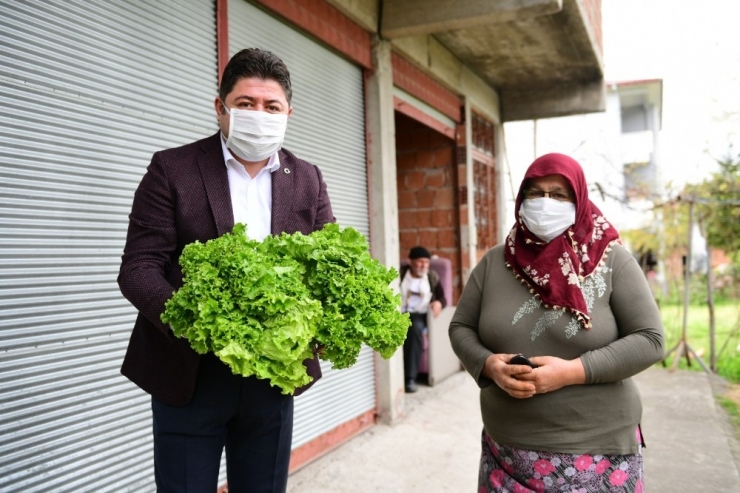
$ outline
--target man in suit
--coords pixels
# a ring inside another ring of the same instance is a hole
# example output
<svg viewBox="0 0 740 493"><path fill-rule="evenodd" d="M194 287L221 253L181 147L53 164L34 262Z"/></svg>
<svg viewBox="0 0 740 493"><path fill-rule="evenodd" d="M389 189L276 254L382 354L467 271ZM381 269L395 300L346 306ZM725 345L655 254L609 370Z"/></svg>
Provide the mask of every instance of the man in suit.
<svg viewBox="0 0 740 493"><path fill-rule="evenodd" d="M326 186L319 168L280 148L292 108L289 70L276 55L255 48L238 52L226 66L214 104L220 131L211 137L177 148L156 152L135 194L118 282L122 293L139 311L121 372L152 396L155 480L159 492L215 492L221 454L225 446L229 492L277 492L286 490L293 422L293 396L282 395L280 389L254 377L236 376L212 354L197 355L186 340L175 338L170 328L159 321L165 302L183 282L178 259L185 245L197 240L204 242L230 231L236 222L246 223L249 237L260 241L269 234L301 232L307 235L334 221ZM315 382L321 375L317 357L304 363Z"/></svg>
<svg viewBox="0 0 740 493"><path fill-rule="evenodd" d="M418 390L416 382L423 352L423 335L427 329L427 314L430 310L433 316L437 317L446 304L446 300L439 276L435 271L430 270L431 256L429 251L420 245L411 249L408 256L408 265L400 268L402 311L410 314L411 323L403 346L404 360L405 392L412 393Z"/></svg>

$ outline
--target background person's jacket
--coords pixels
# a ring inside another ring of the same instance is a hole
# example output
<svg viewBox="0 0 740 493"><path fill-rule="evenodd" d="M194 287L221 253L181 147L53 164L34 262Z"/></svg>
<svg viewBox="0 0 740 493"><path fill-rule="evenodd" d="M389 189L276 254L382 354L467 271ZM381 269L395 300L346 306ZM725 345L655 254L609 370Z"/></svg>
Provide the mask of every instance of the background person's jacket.
<svg viewBox="0 0 740 493"><path fill-rule="evenodd" d="M439 301L444 309L447 304L445 294L440 282L440 277L435 271L430 268L427 275L429 282L432 295L430 302ZM400 267L399 276L401 282L410 268L407 264Z"/></svg>

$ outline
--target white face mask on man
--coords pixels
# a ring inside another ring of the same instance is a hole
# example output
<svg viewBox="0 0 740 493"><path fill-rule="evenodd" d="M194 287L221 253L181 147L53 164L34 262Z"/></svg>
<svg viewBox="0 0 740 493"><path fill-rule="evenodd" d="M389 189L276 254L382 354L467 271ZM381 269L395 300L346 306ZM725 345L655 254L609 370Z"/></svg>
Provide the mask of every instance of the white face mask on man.
<svg viewBox="0 0 740 493"><path fill-rule="evenodd" d="M253 110L229 109L224 104L224 109L230 116L229 134L226 143L227 147L237 156L249 162L257 162L268 158L281 148L287 126L287 114L276 114Z"/></svg>
<svg viewBox="0 0 740 493"><path fill-rule="evenodd" d="M549 242L563 233L572 225L575 223L576 212L575 203L555 200L547 197L532 199L526 199L521 203L519 214L527 227L532 233L544 241Z"/></svg>

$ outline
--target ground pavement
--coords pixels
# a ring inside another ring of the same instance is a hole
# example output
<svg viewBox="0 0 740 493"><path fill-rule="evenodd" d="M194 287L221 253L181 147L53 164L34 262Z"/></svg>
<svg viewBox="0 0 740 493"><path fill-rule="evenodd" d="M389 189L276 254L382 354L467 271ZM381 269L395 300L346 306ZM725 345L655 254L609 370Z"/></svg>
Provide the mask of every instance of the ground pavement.
<svg viewBox="0 0 740 493"><path fill-rule="evenodd" d="M481 422L478 407L478 389L468 374L460 372L433 387L421 386L417 394L407 394L405 418L395 426L377 425L291 475L288 484L288 493L398 492L403 493L475 493L477 489L477 469L480 447ZM721 382L706 374L683 371L671 372L655 366L635 377L643 398L643 429L646 439L645 461L646 489L648 493L740 492L740 449L723 412L714 401L713 390L721 389Z"/></svg>

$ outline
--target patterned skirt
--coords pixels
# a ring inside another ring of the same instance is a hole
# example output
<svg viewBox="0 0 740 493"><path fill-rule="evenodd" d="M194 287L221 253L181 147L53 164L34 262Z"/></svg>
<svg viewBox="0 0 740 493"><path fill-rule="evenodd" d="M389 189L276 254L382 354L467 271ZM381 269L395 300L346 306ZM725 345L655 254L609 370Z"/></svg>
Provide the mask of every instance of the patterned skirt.
<svg viewBox="0 0 740 493"><path fill-rule="evenodd" d="M624 455L598 455L584 454L580 455L534 451L501 445L493 441L484 430L482 440L482 452L479 473L479 493L549 493L553 492L586 493L643 493L644 487L642 454Z"/></svg>

